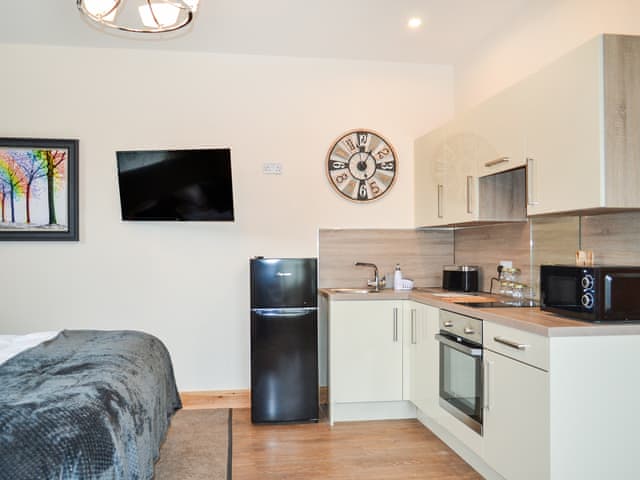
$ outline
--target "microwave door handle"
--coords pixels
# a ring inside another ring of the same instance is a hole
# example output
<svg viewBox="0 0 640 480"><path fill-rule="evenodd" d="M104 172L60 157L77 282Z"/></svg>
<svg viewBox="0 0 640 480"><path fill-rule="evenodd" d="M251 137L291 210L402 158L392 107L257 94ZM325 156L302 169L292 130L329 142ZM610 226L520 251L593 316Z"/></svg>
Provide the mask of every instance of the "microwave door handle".
<svg viewBox="0 0 640 480"><path fill-rule="evenodd" d="M444 336L440 334L436 334L435 339L445 345L469 356L476 357L482 357L482 349L480 348L469 347L469 346L453 341Z"/></svg>
<svg viewBox="0 0 640 480"><path fill-rule="evenodd" d="M608 313L612 308L612 287L613 279L610 274L606 274L604 280L604 311Z"/></svg>

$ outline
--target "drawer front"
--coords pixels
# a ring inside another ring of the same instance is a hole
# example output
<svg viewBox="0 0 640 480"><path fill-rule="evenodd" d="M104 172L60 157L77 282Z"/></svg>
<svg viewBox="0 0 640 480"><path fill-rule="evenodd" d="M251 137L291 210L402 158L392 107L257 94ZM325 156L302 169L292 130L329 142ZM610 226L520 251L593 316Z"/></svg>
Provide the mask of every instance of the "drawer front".
<svg viewBox="0 0 640 480"><path fill-rule="evenodd" d="M534 334L510 327L485 321L483 327L483 344L484 348L517 360L535 367L548 371L549 369L549 338Z"/></svg>

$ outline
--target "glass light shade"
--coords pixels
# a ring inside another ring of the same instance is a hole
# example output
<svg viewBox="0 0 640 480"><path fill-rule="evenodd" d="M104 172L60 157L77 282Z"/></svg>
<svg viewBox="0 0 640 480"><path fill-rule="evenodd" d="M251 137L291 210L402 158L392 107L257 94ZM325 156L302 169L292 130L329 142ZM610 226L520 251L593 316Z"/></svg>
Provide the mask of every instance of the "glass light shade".
<svg viewBox="0 0 640 480"><path fill-rule="evenodd" d="M199 2L199 0L182 0L182 4L183 3L194 12L197 10Z"/></svg>
<svg viewBox="0 0 640 480"><path fill-rule="evenodd" d="M199 4L199 0L76 0L78 9L85 17L101 26L134 33L156 33L176 31L190 24L194 18L194 14Z"/></svg>
<svg viewBox="0 0 640 480"><path fill-rule="evenodd" d="M156 28L161 27L170 27L176 24L180 13L179 7L168 3L152 3L140 6L138 10L143 24L148 27Z"/></svg>
<svg viewBox="0 0 640 480"><path fill-rule="evenodd" d="M87 12L94 16L108 21L112 21L115 17L117 10L118 0L84 0L84 4Z"/></svg>

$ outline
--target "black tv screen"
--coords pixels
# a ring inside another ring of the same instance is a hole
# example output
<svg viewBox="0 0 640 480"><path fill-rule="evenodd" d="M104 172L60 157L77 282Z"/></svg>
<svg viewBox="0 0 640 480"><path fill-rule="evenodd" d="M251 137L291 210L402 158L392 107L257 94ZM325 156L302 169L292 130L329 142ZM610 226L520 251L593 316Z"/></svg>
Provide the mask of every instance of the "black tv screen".
<svg viewBox="0 0 640 480"><path fill-rule="evenodd" d="M172 150L152 151L117 151L118 174L121 206L123 220L173 221L234 221L230 148L215 149Z"/></svg>

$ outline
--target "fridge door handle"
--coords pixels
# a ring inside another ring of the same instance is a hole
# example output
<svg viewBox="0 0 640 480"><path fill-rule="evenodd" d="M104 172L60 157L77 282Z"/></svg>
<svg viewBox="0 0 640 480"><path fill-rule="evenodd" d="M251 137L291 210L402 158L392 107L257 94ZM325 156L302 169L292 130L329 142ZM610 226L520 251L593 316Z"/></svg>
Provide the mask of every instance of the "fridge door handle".
<svg viewBox="0 0 640 480"><path fill-rule="evenodd" d="M303 315L317 310L317 307L307 307L303 308L298 308L276 309L253 309L252 311L257 314L262 316L269 317L293 317Z"/></svg>

